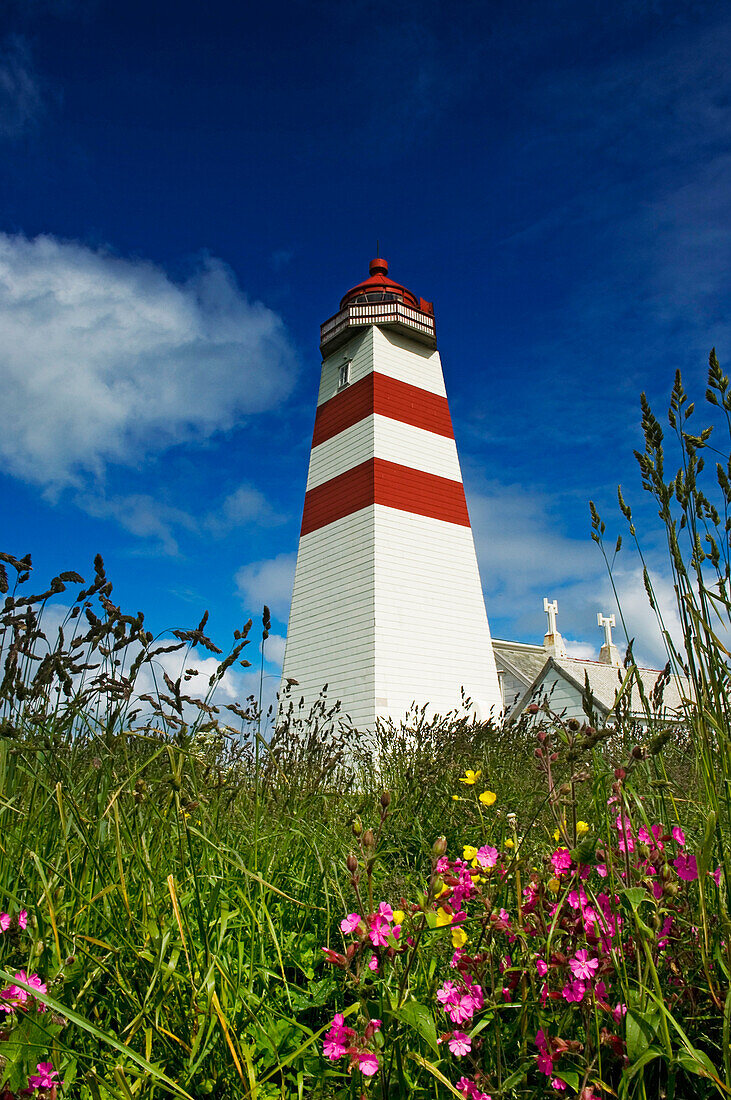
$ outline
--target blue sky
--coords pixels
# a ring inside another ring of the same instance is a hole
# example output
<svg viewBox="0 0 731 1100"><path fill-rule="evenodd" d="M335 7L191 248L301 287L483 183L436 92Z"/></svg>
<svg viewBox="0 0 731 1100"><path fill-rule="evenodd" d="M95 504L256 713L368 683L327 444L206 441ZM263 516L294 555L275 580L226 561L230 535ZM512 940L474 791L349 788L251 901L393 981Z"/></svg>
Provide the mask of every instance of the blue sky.
<svg viewBox="0 0 731 1100"><path fill-rule="evenodd" d="M435 304L438 334L493 634L540 642L545 626L542 596L559 598L559 627L584 656L599 650L596 610L614 610L601 559L589 538L588 499L596 500L613 534L623 528L615 501L618 481L637 508L644 505L632 451L639 443L639 393L663 409L677 366L700 398L710 345L727 364L729 347L731 14L725 4L649 0L465 3L286 2L269 4L55 0L5 0L0 17L0 390L4 412L0 446L4 550L32 553L40 576L71 567L84 573L99 550L126 609L144 609L153 630L189 624L209 607L213 634L221 640L267 600L276 616L268 675L276 680L299 528L319 371L318 329L350 286L364 277L378 237L394 277ZM617 574L626 616L648 662L661 659L636 562L623 550ZM648 512L642 536L665 594L661 541Z"/></svg>

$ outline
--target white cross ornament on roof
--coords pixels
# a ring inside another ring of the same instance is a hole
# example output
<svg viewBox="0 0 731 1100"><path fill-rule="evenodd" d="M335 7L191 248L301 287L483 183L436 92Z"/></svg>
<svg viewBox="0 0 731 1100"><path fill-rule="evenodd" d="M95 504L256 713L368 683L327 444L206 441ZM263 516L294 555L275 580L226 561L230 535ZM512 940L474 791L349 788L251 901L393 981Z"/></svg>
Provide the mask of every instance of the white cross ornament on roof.
<svg viewBox="0 0 731 1100"><path fill-rule="evenodd" d="M544 596L544 610L548 616L548 631L547 633L552 635L556 633L556 619L558 612L558 604L556 600L550 601Z"/></svg>
<svg viewBox="0 0 731 1100"><path fill-rule="evenodd" d="M615 615L605 616L600 612L597 615L597 621L599 626L604 628L605 638L605 647L612 647L613 644L611 632L612 628L616 627L616 622Z"/></svg>

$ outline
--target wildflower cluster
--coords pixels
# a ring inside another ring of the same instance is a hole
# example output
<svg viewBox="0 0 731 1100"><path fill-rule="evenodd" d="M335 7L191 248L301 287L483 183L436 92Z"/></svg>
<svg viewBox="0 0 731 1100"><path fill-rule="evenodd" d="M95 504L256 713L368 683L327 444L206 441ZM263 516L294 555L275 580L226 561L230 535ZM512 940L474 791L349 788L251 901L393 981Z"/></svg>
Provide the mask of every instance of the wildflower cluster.
<svg viewBox="0 0 731 1100"><path fill-rule="evenodd" d="M350 1060L349 1069L356 1067L367 1077L374 1075L379 1068L379 1060L371 1044L372 1040L381 1027L381 1021L373 1018L366 1023L362 1036L358 1034L355 1029L345 1026L343 1014L338 1012L334 1018L332 1025L326 1034L323 1046L325 1056L333 1062L347 1055Z"/></svg>
<svg viewBox="0 0 731 1100"><path fill-rule="evenodd" d="M14 972L14 982L0 991L0 1043L19 1042L27 1024L37 1016L47 1012L47 1007L41 995L47 993L47 985L37 973L28 974L24 968ZM50 1100L55 1100L58 1087L63 1085L51 1061L36 1063L36 1073L29 1072L33 1062L27 1064L27 1058L16 1070L14 1078L9 1082L6 1070L1 1100L15 1100L20 1094L27 1096L37 1092ZM16 934L27 929L28 915L26 910L21 910L15 918L4 912L0 913L0 934ZM44 1030L52 1033L53 1027L46 1024ZM22 1086L27 1077L27 1088ZM61 1022L54 1019L56 1026Z"/></svg>
<svg viewBox="0 0 731 1100"><path fill-rule="evenodd" d="M434 843L429 881L415 900L402 899L396 912L388 902L370 903L376 837L369 830L362 846L368 893L361 890L360 861L351 855L348 865L353 891L362 904L339 923L346 944L342 953L326 949L327 958L344 971L348 985L361 998L363 1027L358 1034L337 1016L326 1038L327 1058L350 1057L350 1068L385 1065L404 1032L386 1018L417 1020L419 1036L426 1036L421 1005L415 1008L419 970L439 976L428 992L441 1073L449 1073L451 1059L454 1087L468 1100L485 1100L503 1087L494 1070L496 1048L507 1066L518 1066L534 1095L557 1094L595 1100L617 1086L638 1056L629 1044L628 1017L643 1030L644 1051L657 1035L657 1056L674 1057L668 1031L646 990L651 980L654 999L672 1009L680 1008L688 1030L694 1017L705 1018L724 1004L714 986L714 960L704 959L696 919L694 884L700 875L699 856L689 848L683 828L646 818L643 801L626 790L626 770L617 768L607 801L604 836L575 814L570 829L562 819L554 835L559 843L528 857L513 814L501 815L510 832L481 816L487 802L474 790L473 805L487 836L484 843L464 843L461 857L451 858L443 837ZM366 1005L379 995L384 1026L369 1018ZM468 770L460 782L478 789L478 770ZM713 889L720 888L721 868L706 873ZM375 1022L379 1030L379 1058L372 1052ZM687 1045L678 1056L688 1060Z"/></svg>

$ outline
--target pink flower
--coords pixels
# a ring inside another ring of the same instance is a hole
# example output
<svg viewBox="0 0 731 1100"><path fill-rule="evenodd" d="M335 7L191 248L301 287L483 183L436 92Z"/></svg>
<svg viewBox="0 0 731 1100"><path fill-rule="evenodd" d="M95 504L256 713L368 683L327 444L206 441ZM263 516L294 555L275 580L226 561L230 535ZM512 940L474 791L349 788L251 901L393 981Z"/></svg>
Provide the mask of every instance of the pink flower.
<svg viewBox="0 0 731 1100"><path fill-rule="evenodd" d="M546 1049L541 1049L536 1059L538 1070L548 1076L550 1076L553 1072L553 1060Z"/></svg>
<svg viewBox="0 0 731 1100"><path fill-rule="evenodd" d="M477 852L475 857L477 861L482 869L492 869L497 863L499 854L496 848L489 846L482 846Z"/></svg>
<svg viewBox="0 0 731 1100"><path fill-rule="evenodd" d="M459 995L455 983L450 980L446 980L443 984L442 988L437 991L436 996L438 1001L443 1005L453 1003L454 998Z"/></svg>
<svg viewBox="0 0 731 1100"><path fill-rule="evenodd" d="M456 1087L462 1094L465 1100L492 1100L490 1096L479 1089L475 1082L463 1076L457 1082Z"/></svg>
<svg viewBox="0 0 731 1100"><path fill-rule="evenodd" d="M569 871L572 864L570 853L567 848L558 848L551 856L551 861L555 874L560 876Z"/></svg>
<svg viewBox="0 0 731 1100"><path fill-rule="evenodd" d="M698 878L698 872L695 854L687 855L679 854L673 862L679 877L685 881L693 881Z"/></svg>
<svg viewBox="0 0 731 1100"><path fill-rule="evenodd" d="M606 864L601 863L596 865L596 871L599 876L603 878L607 878L607 869Z"/></svg>
<svg viewBox="0 0 731 1100"><path fill-rule="evenodd" d="M379 914L385 918L389 922L393 922L393 911L390 905L384 902L380 902L378 910Z"/></svg>
<svg viewBox="0 0 731 1100"><path fill-rule="evenodd" d="M552 1088L558 1091L561 1090L566 1090L567 1086L565 1082L559 1078L553 1078L550 1083Z"/></svg>
<svg viewBox="0 0 731 1100"><path fill-rule="evenodd" d="M18 925L21 930L25 930L27 926L27 911L22 909L18 915Z"/></svg>
<svg viewBox="0 0 731 1100"><path fill-rule="evenodd" d="M386 946L390 932L390 926L384 916L379 913L368 916L368 922L370 926L369 937L374 946Z"/></svg>
<svg viewBox="0 0 731 1100"><path fill-rule="evenodd" d="M10 916L6 913L0 913L0 932L6 932L10 926L11 920Z"/></svg>
<svg viewBox="0 0 731 1100"><path fill-rule="evenodd" d="M590 958L588 951L585 949L578 949L574 957L569 963L569 967L575 978L590 981L593 977L599 966L599 961L595 958Z"/></svg>
<svg viewBox="0 0 731 1100"><path fill-rule="evenodd" d="M9 1002L11 1007L0 1006L3 1011L12 1011L14 1007L25 1007L31 994L21 987L13 985L0 992L0 999ZM39 992L44 993L48 990L37 974L28 977L25 971L21 970L15 974L15 979L32 987ZM45 1006L41 1006L41 1010L45 1010Z"/></svg>
<svg viewBox="0 0 731 1100"><path fill-rule="evenodd" d="M672 830L672 837L681 847L685 847L686 840L685 835L683 831L679 826L675 826Z"/></svg>
<svg viewBox="0 0 731 1100"><path fill-rule="evenodd" d="M616 1023L620 1023L623 1018L626 1014L627 1008L626 1004L622 1003L618 1003L612 1011L612 1015Z"/></svg>
<svg viewBox="0 0 731 1100"><path fill-rule="evenodd" d="M576 980L566 984L561 992L567 1002L571 1002L580 1003L583 999L586 989L584 982L580 980Z"/></svg>
<svg viewBox="0 0 731 1100"><path fill-rule="evenodd" d="M378 972L378 959L376 955L372 955L368 963L368 967L370 971L374 972Z"/></svg>
<svg viewBox="0 0 731 1100"><path fill-rule="evenodd" d="M47 1062L37 1064L38 1075L29 1076L29 1088L33 1089L46 1088L52 1088L55 1084L63 1082L57 1082L53 1079L58 1077L58 1073L53 1068L52 1063Z"/></svg>
<svg viewBox="0 0 731 1100"><path fill-rule="evenodd" d="M360 915L356 913L351 913L340 922L340 927L343 932L347 934L354 932L356 930L362 919Z"/></svg>
<svg viewBox="0 0 731 1100"><path fill-rule="evenodd" d="M548 970L548 965L546 961L542 959L538 958L536 961L536 968L539 976L543 977L547 974Z"/></svg>
<svg viewBox="0 0 731 1100"><path fill-rule="evenodd" d="M366 1076L372 1076L378 1071L379 1063L377 1056L373 1052L368 1051L364 1052L358 1052L357 1056L359 1069Z"/></svg>
<svg viewBox="0 0 731 1100"><path fill-rule="evenodd" d="M708 872L713 879L717 887L720 887L720 882L722 870L722 866L718 866L713 872Z"/></svg>
<svg viewBox="0 0 731 1100"><path fill-rule="evenodd" d="M468 1053L471 1048L471 1040L467 1034L459 1031L454 1031L448 1042L450 1051L457 1056L462 1056Z"/></svg>
<svg viewBox="0 0 731 1100"><path fill-rule="evenodd" d="M333 1039L331 1039L326 1036L323 1043L323 1051L326 1058L333 1061L337 1060L343 1056L346 1052L346 1047L342 1044Z"/></svg>

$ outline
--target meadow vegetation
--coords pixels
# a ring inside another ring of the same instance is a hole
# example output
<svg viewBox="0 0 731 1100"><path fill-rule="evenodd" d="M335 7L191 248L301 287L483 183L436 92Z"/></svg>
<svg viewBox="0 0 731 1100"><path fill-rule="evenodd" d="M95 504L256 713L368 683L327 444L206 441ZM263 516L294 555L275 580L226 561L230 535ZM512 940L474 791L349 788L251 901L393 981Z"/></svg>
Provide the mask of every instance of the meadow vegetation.
<svg viewBox="0 0 731 1100"><path fill-rule="evenodd" d="M731 403L728 381L711 355L707 399L716 430L689 431L692 408L677 377L669 411L673 456L646 401L640 472L665 530L683 637L666 636L669 676L689 684L683 713L669 716L659 691L643 696L643 716L632 715L626 701L639 675L630 649L612 722L566 720L539 699L519 723L472 723L456 714L433 720L417 710L399 727L385 723L370 737L349 728L325 696L306 714L292 685L273 736L265 736L258 695L238 704L221 702L220 680L267 640L269 616L238 631L226 653L206 635L207 622L155 640L141 614L127 615L117 605L100 556L90 583L70 571L33 593L31 558L0 554L0 651L0 1100L31 1094L84 1100L248 1097L393 1098L672 1097L731 1095L731 964L728 901L731 878L731 728L729 710ZM196 660L217 658L204 698L192 691ZM592 506L592 535L609 560L604 523ZM619 493L628 533L643 554L631 509ZM645 569L648 598L659 612L649 571ZM48 615L60 600L65 608L61 624Z"/></svg>

